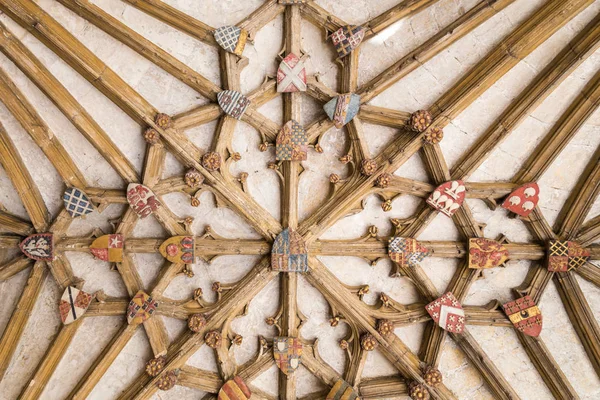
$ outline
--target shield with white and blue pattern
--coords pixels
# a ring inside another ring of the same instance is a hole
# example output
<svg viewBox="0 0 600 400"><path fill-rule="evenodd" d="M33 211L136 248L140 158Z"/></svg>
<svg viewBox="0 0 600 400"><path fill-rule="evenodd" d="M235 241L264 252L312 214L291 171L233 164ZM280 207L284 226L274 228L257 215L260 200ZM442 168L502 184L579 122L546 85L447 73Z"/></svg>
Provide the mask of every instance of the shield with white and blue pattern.
<svg viewBox="0 0 600 400"><path fill-rule="evenodd" d="M96 210L86 193L81 190L77 188L67 188L64 194L63 199L66 210L69 212L70 216L74 218L86 215Z"/></svg>

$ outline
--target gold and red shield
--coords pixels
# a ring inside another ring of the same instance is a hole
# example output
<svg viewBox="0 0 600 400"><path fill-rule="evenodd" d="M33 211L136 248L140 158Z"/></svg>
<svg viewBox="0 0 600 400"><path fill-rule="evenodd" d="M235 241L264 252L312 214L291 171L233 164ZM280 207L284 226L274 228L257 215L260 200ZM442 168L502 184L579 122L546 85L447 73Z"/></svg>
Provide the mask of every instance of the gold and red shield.
<svg viewBox="0 0 600 400"><path fill-rule="evenodd" d="M420 261L430 255L429 250L418 242L418 241L412 238L393 237L389 239L388 252L390 259L401 266L413 267L418 266Z"/></svg>
<svg viewBox="0 0 600 400"><path fill-rule="evenodd" d="M482 238L471 238L469 241L469 245L468 264L469 268L478 269L486 269L500 266L502 264L508 260L509 254L507 249L500 243L494 240Z"/></svg>
<svg viewBox="0 0 600 400"><path fill-rule="evenodd" d="M121 234L110 234L101 236L94 240L90 246L91 253L97 258L104 261L113 262L123 262L123 255L124 239Z"/></svg>
<svg viewBox="0 0 600 400"><path fill-rule="evenodd" d="M550 240L548 243L548 262L547 267L550 272L566 272L570 270L578 268L587 262L590 257L590 251L582 247L577 243L572 241L556 240Z"/></svg>
<svg viewBox="0 0 600 400"><path fill-rule="evenodd" d="M194 250L195 241L193 236L176 236L170 238L163 242L159 248L159 251L164 258L173 263L193 264L195 260L194 253L195 255L195 248Z"/></svg>
<svg viewBox="0 0 600 400"><path fill-rule="evenodd" d="M526 295L526 296L505 304L503 306L505 312L515 327L522 333L533 337L537 337L540 335L542 328L542 315L540 310L530 296Z"/></svg>
<svg viewBox="0 0 600 400"><path fill-rule="evenodd" d="M289 337L275 337L273 345L274 358L278 367L286 375L293 373L299 366L301 362L302 350L303 349L301 341L297 338Z"/></svg>
<svg viewBox="0 0 600 400"><path fill-rule="evenodd" d="M358 399L358 395L354 390L352 386L351 386L345 381L339 378L336 382L328 394L325 400L354 400Z"/></svg>
<svg viewBox="0 0 600 400"><path fill-rule="evenodd" d="M127 311L127 318L128 324L139 324L144 322L149 319L158 307L159 303L153 299L150 295L140 290L136 294L129 303Z"/></svg>
<svg viewBox="0 0 600 400"><path fill-rule="evenodd" d="M234 378L226 382L221 388L218 394L218 400L246 400L250 399L252 394L250 390L243 380L239 376L235 376Z"/></svg>

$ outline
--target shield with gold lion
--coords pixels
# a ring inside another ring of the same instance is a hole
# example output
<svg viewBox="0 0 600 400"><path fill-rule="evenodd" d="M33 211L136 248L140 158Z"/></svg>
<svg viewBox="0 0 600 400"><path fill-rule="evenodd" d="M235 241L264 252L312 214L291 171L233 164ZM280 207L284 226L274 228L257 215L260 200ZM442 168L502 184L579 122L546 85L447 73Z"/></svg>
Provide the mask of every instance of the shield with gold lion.
<svg viewBox="0 0 600 400"><path fill-rule="evenodd" d="M194 253L194 236L176 236L170 238L163 242L159 248L160 254L169 261L175 263L193 264L195 260Z"/></svg>

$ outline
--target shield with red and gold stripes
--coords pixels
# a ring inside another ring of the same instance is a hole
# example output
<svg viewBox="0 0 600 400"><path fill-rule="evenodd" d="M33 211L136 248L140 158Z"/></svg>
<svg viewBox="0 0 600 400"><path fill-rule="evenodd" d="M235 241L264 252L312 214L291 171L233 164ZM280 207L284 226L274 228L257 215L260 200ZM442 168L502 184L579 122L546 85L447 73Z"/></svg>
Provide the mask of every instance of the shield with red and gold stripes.
<svg viewBox="0 0 600 400"><path fill-rule="evenodd" d="M503 306L505 312L515 327L524 334L534 337L538 337L542 330L542 317L541 312L532 298L528 295L505 304Z"/></svg>
<svg viewBox="0 0 600 400"><path fill-rule="evenodd" d="M339 379L334 385L327 396L325 400L354 400L358 399L358 395L350 385L346 381Z"/></svg>
<svg viewBox="0 0 600 400"><path fill-rule="evenodd" d="M250 399L252 393L248 387L243 380L239 376L235 376L232 380L227 381L221 388L218 394L218 400L246 400Z"/></svg>

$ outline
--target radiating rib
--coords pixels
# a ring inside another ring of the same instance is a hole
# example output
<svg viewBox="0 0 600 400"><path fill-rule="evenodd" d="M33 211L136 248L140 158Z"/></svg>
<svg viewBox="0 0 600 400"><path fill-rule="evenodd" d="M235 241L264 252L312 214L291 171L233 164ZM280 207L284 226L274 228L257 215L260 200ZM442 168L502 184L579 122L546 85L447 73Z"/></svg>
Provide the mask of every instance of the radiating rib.
<svg viewBox="0 0 600 400"><path fill-rule="evenodd" d="M400 20L418 12L437 3L439 0L403 0L393 7L367 22L365 25L369 30L366 36L376 35Z"/></svg>
<svg viewBox="0 0 600 400"><path fill-rule="evenodd" d="M22 236L27 236L32 232L33 228L30 223L21 219L21 218L9 213L10 212L0 210L0 232L6 232L16 234Z"/></svg>

